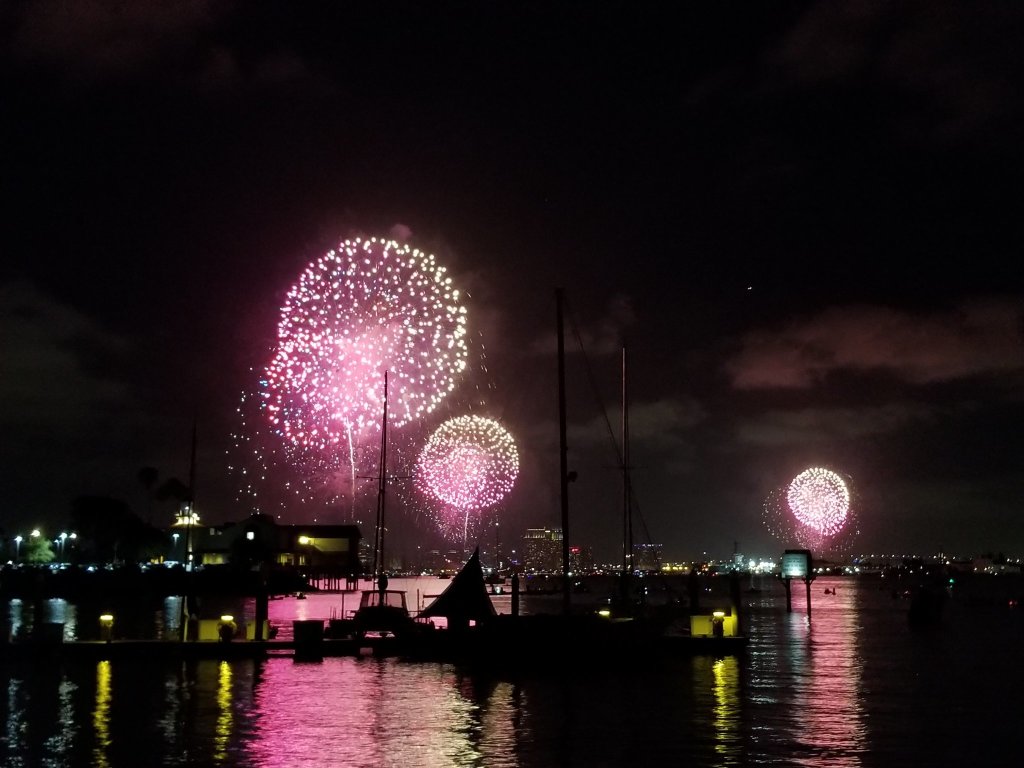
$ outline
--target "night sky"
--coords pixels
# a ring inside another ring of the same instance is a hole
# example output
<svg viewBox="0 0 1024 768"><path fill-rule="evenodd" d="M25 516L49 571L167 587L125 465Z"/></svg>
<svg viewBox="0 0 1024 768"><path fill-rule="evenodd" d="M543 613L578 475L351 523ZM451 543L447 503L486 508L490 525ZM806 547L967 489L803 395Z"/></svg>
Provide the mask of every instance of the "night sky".
<svg viewBox="0 0 1024 768"><path fill-rule="evenodd" d="M573 543L591 545L600 559L616 559L621 526L620 470L605 419L618 434L622 344L628 347L630 442L638 540L658 541L673 558L782 551L762 523L763 499L808 466L826 466L850 478L861 527L855 551L1024 555L1024 272L1020 269L1024 12L1014 3L524 3L148 2L17 0L0 4L0 250L0 524L9 536L35 525L62 527L76 495L110 495L146 509L140 467L187 480L193 423L197 424L196 505L205 522L238 520L252 511L230 470L238 403L269 359L284 294L307 263L347 236L394 236L435 255L467 295L472 361L464 381L423 429L467 409L499 419L517 437L522 465L517 485L500 510L503 533L559 522L554 290L565 288L569 333L567 371ZM391 520L402 547L432 540L426 517L398 508ZM301 506L281 518L296 523L313 515Z"/></svg>

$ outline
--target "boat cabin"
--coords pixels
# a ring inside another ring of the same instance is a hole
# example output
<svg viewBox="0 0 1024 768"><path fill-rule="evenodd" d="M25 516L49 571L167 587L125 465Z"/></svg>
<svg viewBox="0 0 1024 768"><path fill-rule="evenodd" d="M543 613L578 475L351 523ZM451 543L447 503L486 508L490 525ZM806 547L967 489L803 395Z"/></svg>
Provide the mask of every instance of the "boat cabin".
<svg viewBox="0 0 1024 768"><path fill-rule="evenodd" d="M405 591L391 590L383 590L376 589L372 590L364 590L361 596L359 610L370 608L381 607L399 609L407 614L406 595Z"/></svg>
<svg viewBox="0 0 1024 768"><path fill-rule="evenodd" d="M414 619L409 614L406 604L406 596L404 591L375 589L362 591L360 605L353 616L353 627L357 636L369 633L399 635L414 630L416 626Z"/></svg>

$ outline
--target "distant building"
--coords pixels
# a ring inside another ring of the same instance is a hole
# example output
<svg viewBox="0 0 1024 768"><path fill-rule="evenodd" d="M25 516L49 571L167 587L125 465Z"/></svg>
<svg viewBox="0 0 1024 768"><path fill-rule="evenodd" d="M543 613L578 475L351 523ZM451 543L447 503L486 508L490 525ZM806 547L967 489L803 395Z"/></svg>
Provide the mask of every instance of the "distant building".
<svg viewBox="0 0 1024 768"><path fill-rule="evenodd" d="M537 573L551 573L562 572L562 529L538 528L526 529L523 541L522 563L525 571Z"/></svg>
<svg viewBox="0 0 1024 768"><path fill-rule="evenodd" d="M634 544L633 549L633 567L634 571L647 572L660 572L662 563L662 544Z"/></svg>
<svg viewBox="0 0 1024 768"><path fill-rule="evenodd" d="M569 553L569 561L571 573L576 574L593 572L595 567L592 548L588 547L571 546ZM559 564L561 554L559 552Z"/></svg>

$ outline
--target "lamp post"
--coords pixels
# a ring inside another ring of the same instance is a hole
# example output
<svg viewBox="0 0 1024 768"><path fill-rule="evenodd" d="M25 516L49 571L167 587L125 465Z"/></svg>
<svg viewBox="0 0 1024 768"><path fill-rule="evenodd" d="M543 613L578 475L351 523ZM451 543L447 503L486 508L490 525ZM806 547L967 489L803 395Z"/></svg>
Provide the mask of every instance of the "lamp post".
<svg viewBox="0 0 1024 768"><path fill-rule="evenodd" d="M65 545L68 535L66 532L61 532L57 540L59 547L59 563L63 563L64 559Z"/></svg>
<svg viewBox="0 0 1024 768"><path fill-rule="evenodd" d="M172 559L177 560L176 554L177 552L177 544L180 534L176 532L172 534Z"/></svg>
<svg viewBox="0 0 1024 768"><path fill-rule="evenodd" d="M20 557L20 545L24 538L20 535L17 535L14 539L16 546L16 552L15 563L17 563Z"/></svg>
<svg viewBox="0 0 1024 768"><path fill-rule="evenodd" d="M302 548L299 552L300 565L309 566L312 561L312 547L315 540L307 535L300 535L298 538L298 543Z"/></svg>
<svg viewBox="0 0 1024 768"><path fill-rule="evenodd" d="M108 612L99 616L100 632L100 639L108 643L111 642L112 638L114 620L114 616Z"/></svg>

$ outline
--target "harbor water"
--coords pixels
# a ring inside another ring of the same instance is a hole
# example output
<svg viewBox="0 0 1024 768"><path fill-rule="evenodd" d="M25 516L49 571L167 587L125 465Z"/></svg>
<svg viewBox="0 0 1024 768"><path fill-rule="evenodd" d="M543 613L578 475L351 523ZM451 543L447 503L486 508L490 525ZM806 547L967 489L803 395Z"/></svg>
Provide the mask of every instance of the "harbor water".
<svg viewBox="0 0 1024 768"><path fill-rule="evenodd" d="M802 590L795 590L790 613L780 584L765 584L765 591L745 593L749 646L739 657L609 658L591 669L506 676L476 673L451 665L369 657L297 661L290 657L229 661L138 658L86 662L60 659L0 662L0 764L7 766L316 766L487 767L667 765L710 766L999 766L1017 764L1024 687L1024 616L997 590L951 595L939 625L915 630L907 622L908 601L878 580L829 577L813 582L809 618ZM355 595L312 594L270 601L271 620L285 632L293 619L330 618L353 609ZM45 609L48 622L61 623L68 639L88 637L91 629L78 623L88 609L58 601L30 607L13 600L4 606L6 629L14 634L30 612ZM172 601L149 612L133 629L158 637L175 629L180 607ZM406 589L413 610L444 587L436 578L391 584ZM500 611L507 597L495 595Z"/></svg>

